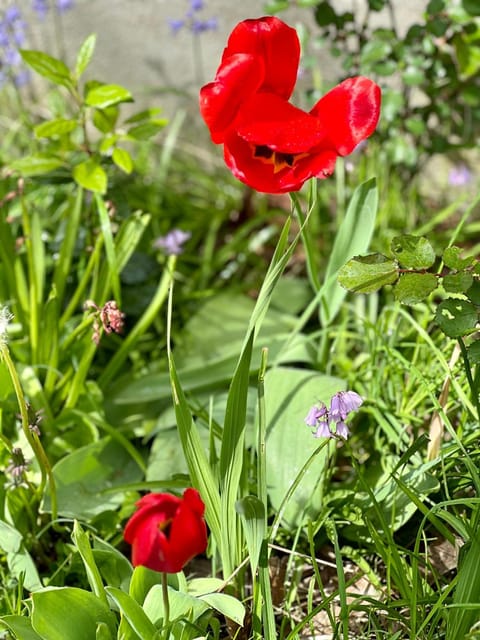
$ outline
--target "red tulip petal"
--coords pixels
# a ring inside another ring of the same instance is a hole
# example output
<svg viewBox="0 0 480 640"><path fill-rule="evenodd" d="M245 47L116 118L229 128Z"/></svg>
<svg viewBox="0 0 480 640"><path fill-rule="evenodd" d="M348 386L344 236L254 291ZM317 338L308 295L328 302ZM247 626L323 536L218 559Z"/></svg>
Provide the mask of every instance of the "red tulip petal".
<svg viewBox="0 0 480 640"><path fill-rule="evenodd" d="M218 71L214 82L207 84L200 90L200 112L210 130L212 139L216 144L223 142L225 131L235 122L240 106L252 96L258 89L264 77L264 68L262 60L253 56L240 53L231 56L223 62Z"/></svg>
<svg viewBox="0 0 480 640"><path fill-rule="evenodd" d="M261 93L255 95L242 109L236 129L237 133L244 139L254 145L267 147L285 153L300 153L305 152L317 145L325 138L325 128L321 120L299 109L280 97L269 93Z"/></svg>
<svg viewBox="0 0 480 640"><path fill-rule="evenodd" d="M338 154L343 156L351 153L357 144L372 134L377 124L380 112L381 92L379 87L372 81L364 77L359 76L347 79L334 88L318 101L310 113L320 119L328 132L328 137Z"/></svg>
<svg viewBox="0 0 480 640"><path fill-rule="evenodd" d="M238 53L252 54L255 58L263 60L265 71L265 77L260 90L274 93L286 99L290 97L296 82L300 53L300 45L296 31L277 18L270 16L257 19L248 19L241 22L235 27L230 36L222 57L222 65L231 56Z"/></svg>
<svg viewBox="0 0 480 640"><path fill-rule="evenodd" d="M168 571L169 559L168 542L164 533L154 526L154 522L150 522L148 526L143 527L138 530L132 545L132 564L135 566L144 566L156 571Z"/></svg>
<svg viewBox="0 0 480 640"><path fill-rule="evenodd" d="M179 507L174 519L171 525L169 537L169 572L178 572L195 556L204 552L207 546L207 532L205 522L203 518L204 506L197 492L193 488L185 491L182 503Z"/></svg>

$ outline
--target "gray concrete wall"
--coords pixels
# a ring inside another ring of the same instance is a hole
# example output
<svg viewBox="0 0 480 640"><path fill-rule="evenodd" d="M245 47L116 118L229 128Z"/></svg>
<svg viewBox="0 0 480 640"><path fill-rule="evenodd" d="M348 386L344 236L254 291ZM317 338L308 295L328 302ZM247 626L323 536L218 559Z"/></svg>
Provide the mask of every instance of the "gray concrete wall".
<svg viewBox="0 0 480 640"><path fill-rule="evenodd" d="M218 20L218 30L205 32L195 37L185 29L173 36L168 22L168 18L181 18L189 7L189 0L75 0L74 8L62 15L56 22L52 10L42 22L31 10L32 0L0 0L3 6L17 4L29 17L33 45L55 54L64 49L70 62L74 60L74 54L85 37L92 33L97 33L97 49L88 76L126 86L136 96L139 106L164 106L168 116L185 102L183 91L195 97L202 83L213 78L229 33L237 22L248 17L263 16L264 1L260 0L205 0L205 7L197 16L204 18L216 16ZM399 23L404 30L420 15L427 4L427 0L393 0ZM281 13L280 17L294 26L299 19L315 29L310 10L297 8ZM360 17L365 10L365 0L334 0L336 9L356 10ZM335 80L336 67L324 59L324 76ZM387 20L386 16L378 15L375 20ZM48 0L53 5L57 0Z"/></svg>

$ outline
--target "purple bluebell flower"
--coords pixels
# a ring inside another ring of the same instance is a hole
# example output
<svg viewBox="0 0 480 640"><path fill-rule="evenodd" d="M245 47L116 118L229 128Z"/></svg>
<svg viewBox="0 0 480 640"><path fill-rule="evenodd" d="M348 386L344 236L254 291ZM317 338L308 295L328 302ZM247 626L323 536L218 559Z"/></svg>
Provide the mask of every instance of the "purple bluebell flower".
<svg viewBox="0 0 480 640"><path fill-rule="evenodd" d="M218 27L218 22L216 18L212 18L205 20L193 20L190 26L192 32L196 34L211 30L216 30Z"/></svg>
<svg viewBox="0 0 480 640"><path fill-rule="evenodd" d="M205 8L205 2L202 0L189 0L189 8L181 19L168 19L167 21L174 36L184 27L190 30L194 34L199 34L206 31L218 29L218 21L216 17L212 17L207 19L200 19L196 14Z"/></svg>
<svg viewBox="0 0 480 640"><path fill-rule="evenodd" d="M310 427L315 427L318 421L322 420L328 415L328 411L326 406L324 403L320 403L320 406L313 406L310 410L308 414L305 419L305 423Z"/></svg>
<svg viewBox="0 0 480 640"><path fill-rule="evenodd" d="M472 174L466 165L462 164L461 165L453 167L449 170L448 181L451 186L459 186L457 187L466 186L472 179Z"/></svg>
<svg viewBox="0 0 480 640"><path fill-rule="evenodd" d="M330 410L329 412L330 416L335 422L344 421L350 412L357 410L363 402L363 399L356 393L352 391L340 391L331 398Z"/></svg>
<svg viewBox="0 0 480 640"><path fill-rule="evenodd" d="M191 237L191 233L178 229L174 229L165 235L156 239L153 244L154 248L163 250L166 255L180 255L183 251L183 244Z"/></svg>
<svg viewBox="0 0 480 640"><path fill-rule="evenodd" d="M204 4L203 0L190 0L190 6L192 11L199 11L203 9L204 8Z"/></svg>
<svg viewBox="0 0 480 640"><path fill-rule="evenodd" d="M6 8L4 14L4 19L7 23L11 25L21 18L21 14L20 9L14 5L11 6Z"/></svg>
<svg viewBox="0 0 480 640"><path fill-rule="evenodd" d="M340 391L333 395L331 399L329 408L323 403L313 406L308 413L305 422L308 426L316 429L313 435L317 438L328 437L338 437L344 439L349 438L350 432L345 420L350 413L358 409L363 404L363 399L356 392L350 391ZM330 427L331 423L335 423L335 431Z"/></svg>
<svg viewBox="0 0 480 640"><path fill-rule="evenodd" d="M37 13L38 17L42 20L45 18L48 12L49 7L48 6L48 1L46 0L33 0L32 2L32 6L33 10Z"/></svg>

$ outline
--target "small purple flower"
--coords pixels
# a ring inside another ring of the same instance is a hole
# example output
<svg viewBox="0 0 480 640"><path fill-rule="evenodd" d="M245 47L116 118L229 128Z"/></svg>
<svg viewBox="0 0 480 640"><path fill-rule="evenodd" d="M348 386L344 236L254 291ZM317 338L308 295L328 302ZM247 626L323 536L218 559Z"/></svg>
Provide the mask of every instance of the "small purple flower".
<svg viewBox="0 0 480 640"><path fill-rule="evenodd" d="M321 402L320 407L314 406L311 408L308 414L305 419L305 423L310 427L315 427L318 421L324 420L328 413L326 405Z"/></svg>
<svg viewBox="0 0 480 640"><path fill-rule="evenodd" d="M32 5L33 10L35 11L41 20L43 20L46 16L48 12L48 4L47 0L33 0Z"/></svg>
<svg viewBox="0 0 480 640"><path fill-rule="evenodd" d="M459 186L457 187L466 186L472 179L472 174L466 165L462 164L451 168L449 172L448 179L448 183L452 186Z"/></svg>
<svg viewBox="0 0 480 640"><path fill-rule="evenodd" d="M153 244L154 248L163 250L166 255L180 255L183 251L183 245L191 236L191 232L186 232L180 229L174 229L165 235L156 239Z"/></svg>
<svg viewBox="0 0 480 640"><path fill-rule="evenodd" d="M4 18L7 23L11 25L15 22L20 19L21 15L20 9L14 5L7 8L6 9L4 14Z"/></svg>
<svg viewBox="0 0 480 640"><path fill-rule="evenodd" d="M204 8L204 4L203 0L190 0L190 6L192 11L199 11L203 9Z"/></svg>
<svg viewBox="0 0 480 640"><path fill-rule="evenodd" d="M196 34L211 30L216 30L218 27L218 22L216 18L212 18L205 20L193 20L191 26L191 31Z"/></svg>
<svg viewBox="0 0 480 640"><path fill-rule="evenodd" d="M328 438L335 437L346 439L350 436L350 432L345 420L349 413L358 409L363 403L363 399L356 392L350 391L340 391L333 395L331 399L329 408L323 403L313 406L308 413L305 422L308 426L317 429L313 434L315 438L320 438L324 437ZM335 423L335 429L333 432L330 426L331 422Z"/></svg>
<svg viewBox="0 0 480 640"><path fill-rule="evenodd" d="M195 35L210 30L216 30L218 27L218 21L216 17L214 17L202 20L197 17L197 12L199 12L205 8L205 4L203 0L189 0L190 7L181 19L168 19L167 21L174 36L184 27L188 29Z"/></svg>
<svg viewBox="0 0 480 640"><path fill-rule="evenodd" d="M344 421L350 412L357 410L363 402L363 399L356 393L352 391L340 391L334 395L331 399L330 409L329 413L332 420L336 422Z"/></svg>

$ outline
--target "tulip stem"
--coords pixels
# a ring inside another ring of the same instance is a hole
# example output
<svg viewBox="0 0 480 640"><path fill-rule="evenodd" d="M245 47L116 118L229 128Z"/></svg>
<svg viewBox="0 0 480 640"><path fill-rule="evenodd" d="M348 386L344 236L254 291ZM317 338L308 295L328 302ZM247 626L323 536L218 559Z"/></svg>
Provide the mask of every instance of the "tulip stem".
<svg viewBox="0 0 480 640"><path fill-rule="evenodd" d="M161 577L162 575L162 583L163 605L164 612L163 619L163 625L165 630L168 635L165 636L167 639L169 634L168 629L170 615L170 611L168 591L168 580L167 573L162 572Z"/></svg>

